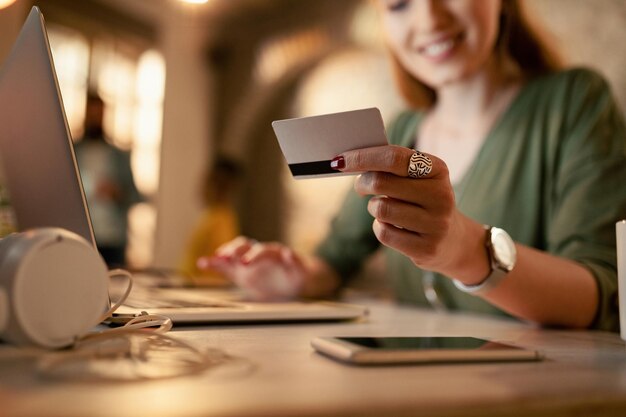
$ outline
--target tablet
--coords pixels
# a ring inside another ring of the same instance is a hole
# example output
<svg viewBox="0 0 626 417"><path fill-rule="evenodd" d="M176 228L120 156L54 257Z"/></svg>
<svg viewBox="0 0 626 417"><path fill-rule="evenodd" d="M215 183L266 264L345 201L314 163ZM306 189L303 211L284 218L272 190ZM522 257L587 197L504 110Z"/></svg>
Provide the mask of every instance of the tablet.
<svg viewBox="0 0 626 417"><path fill-rule="evenodd" d="M498 342L469 337L319 337L312 340L311 345L317 351L325 355L343 362L360 365L415 363L495 362L508 361L534 361L543 359L540 352Z"/></svg>

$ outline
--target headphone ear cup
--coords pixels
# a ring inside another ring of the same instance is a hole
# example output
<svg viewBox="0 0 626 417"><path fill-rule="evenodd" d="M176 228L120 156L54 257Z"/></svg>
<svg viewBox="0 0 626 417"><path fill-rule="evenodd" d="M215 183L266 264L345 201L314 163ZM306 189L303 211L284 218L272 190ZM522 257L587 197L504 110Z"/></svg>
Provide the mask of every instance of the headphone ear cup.
<svg viewBox="0 0 626 417"><path fill-rule="evenodd" d="M5 302L0 298L0 338L15 344L40 346L47 348L58 348L70 345L97 323L98 318L108 307L108 274L106 265L94 247L81 237L64 229L54 228L42 228L11 235L0 241L0 291L5 293Z"/></svg>

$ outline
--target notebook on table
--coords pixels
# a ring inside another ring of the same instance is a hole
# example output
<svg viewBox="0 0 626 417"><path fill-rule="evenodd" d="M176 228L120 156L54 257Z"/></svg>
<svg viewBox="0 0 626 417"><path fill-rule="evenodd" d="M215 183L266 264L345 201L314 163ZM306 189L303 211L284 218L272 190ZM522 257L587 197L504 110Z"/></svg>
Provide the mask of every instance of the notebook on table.
<svg viewBox="0 0 626 417"><path fill-rule="evenodd" d="M0 148L6 184L20 230L42 227L60 227L74 232L83 237L96 248L96 243L59 89L43 17L38 8L33 7L11 52L0 71ZM122 317L131 317L144 311L169 316L176 323L244 322L338 320L358 318L366 313L366 308L349 304L317 301L309 302L261 303L245 301L236 291L178 288L160 288L149 286L135 286L128 302L116 312Z"/></svg>

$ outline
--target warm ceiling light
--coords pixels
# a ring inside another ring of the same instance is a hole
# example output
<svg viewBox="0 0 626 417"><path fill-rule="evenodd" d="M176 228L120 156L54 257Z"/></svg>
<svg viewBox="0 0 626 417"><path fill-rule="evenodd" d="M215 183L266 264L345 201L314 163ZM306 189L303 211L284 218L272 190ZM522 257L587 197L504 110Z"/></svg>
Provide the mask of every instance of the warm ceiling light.
<svg viewBox="0 0 626 417"><path fill-rule="evenodd" d="M17 0L0 0L0 9L2 9L7 7L14 3Z"/></svg>
<svg viewBox="0 0 626 417"><path fill-rule="evenodd" d="M185 3L196 4L203 4L208 2L208 0L179 0ZM0 0L1 1L3 0Z"/></svg>

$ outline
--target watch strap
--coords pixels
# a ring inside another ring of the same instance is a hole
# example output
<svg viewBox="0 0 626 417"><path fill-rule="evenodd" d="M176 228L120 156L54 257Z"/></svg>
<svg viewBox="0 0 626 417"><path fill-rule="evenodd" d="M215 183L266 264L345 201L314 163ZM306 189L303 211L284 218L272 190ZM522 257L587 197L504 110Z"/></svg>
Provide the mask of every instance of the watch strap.
<svg viewBox="0 0 626 417"><path fill-rule="evenodd" d="M478 295L483 294L489 291L494 288L499 284L501 280L507 276L508 272L504 270L497 268L493 268L490 273L484 280L477 284L473 285L467 285L458 280L452 280L456 288L464 292L469 293L473 295Z"/></svg>
<svg viewBox="0 0 626 417"><path fill-rule="evenodd" d="M485 245L487 252L490 269L490 273L480 283L472 285L467 285L456 279L453 280L455 287L461 291L474 295L480 295L486 293L497 286L508 274L510 271L498 265L494 260L493 247L491 241L492 227L485 225L486 234Z"/></svg>

